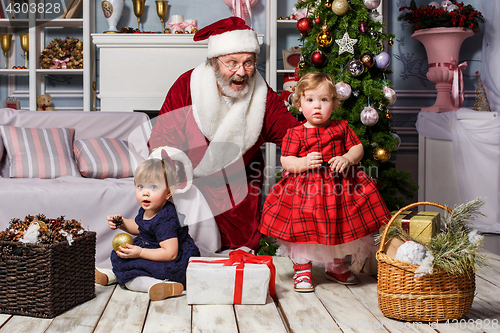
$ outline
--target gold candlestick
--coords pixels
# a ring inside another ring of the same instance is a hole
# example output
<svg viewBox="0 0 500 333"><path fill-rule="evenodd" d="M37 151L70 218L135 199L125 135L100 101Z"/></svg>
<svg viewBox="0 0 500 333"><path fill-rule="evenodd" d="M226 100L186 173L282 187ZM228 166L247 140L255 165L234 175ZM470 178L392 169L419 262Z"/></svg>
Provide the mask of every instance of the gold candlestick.
<svg viewBox="0 0 500 333"><path fill-rule="evenodd" d="M27 8L29 8L29 0L25 0L23 1L27 4ZM27 10L26 13L26 18L29 19L29 12L31 11Z"/></svg>
<svg viewBox="0 0 500 333"><path fill-rule="evenodd" d="M4 52L5 60L5 69L7 69L7 52L10 50L11 46L12 34L0 34L0 42L1 48Z"/></svg>
<svg viewBox="0 0 500 333"><path fill-rule="evenodd" d="M145 2L147 0L132 0L133 4L134 13L138 20L138 28L140 31L140 20L144 12Z"/></svg>
<svg viewBox="0 0 500 333"><path fill-rule="evenodd" d="M156 0L156 5L157 13L160 19L161 23L161 28L160 30L163 34L164 32L164 18L166 17L168 5L168 1L166 1L158 0L157 2Z"/></svg>
<svg viewBox="0 0 500 333"><path fill-rule="evenodd" d="M25 67L28 68L27 62L29 47L29 33L21 33L19 34L20 38L20 41L21 47L25 53Z"/></svg>

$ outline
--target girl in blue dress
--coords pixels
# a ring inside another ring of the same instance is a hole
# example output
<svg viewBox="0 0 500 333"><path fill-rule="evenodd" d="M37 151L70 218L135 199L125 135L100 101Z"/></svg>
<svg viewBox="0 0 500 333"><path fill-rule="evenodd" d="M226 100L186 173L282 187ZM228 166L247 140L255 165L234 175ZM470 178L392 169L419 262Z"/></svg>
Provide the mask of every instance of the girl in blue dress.
<svg viewBox="0 0 500 333"><path fill-rule="evenodd" d="M120 246L119 251L111 251L112 272L101 269L96 270L96 282L105 285L115 282L115 278L120 285L136 291L148 292L151 300L161 300L171 296L179 295L183 292L186 281L186 271L189 258L193 256L200 256L199 250L189 234L187 225L182 228L174 205L170 199L177 183L175 168L171 159L167 156L162 156L163 159L150 159L143 162L136 170L134 179L136 198L140 206L139 211L135 219L123 219L123 224L117 227L112 215L107 217L109 227L113 230L118 228L136 236L133 245Z"/></svg>

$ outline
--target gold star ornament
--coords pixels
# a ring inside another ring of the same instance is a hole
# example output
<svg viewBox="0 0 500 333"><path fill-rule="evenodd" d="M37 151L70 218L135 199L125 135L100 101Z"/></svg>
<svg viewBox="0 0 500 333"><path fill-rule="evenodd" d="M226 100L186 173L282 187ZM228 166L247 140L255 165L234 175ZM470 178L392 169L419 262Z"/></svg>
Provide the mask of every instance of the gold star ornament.
<svg viewBox="0 0 500 333"><path fill-rule="evenodd" d="M339 46L339 55L345 52L349 53L354 54L354 47L353 49L354 44L356 44L358 40L356 39L351 39L348 34L346 31L342 39L336 39L335 41Z"/></svg>

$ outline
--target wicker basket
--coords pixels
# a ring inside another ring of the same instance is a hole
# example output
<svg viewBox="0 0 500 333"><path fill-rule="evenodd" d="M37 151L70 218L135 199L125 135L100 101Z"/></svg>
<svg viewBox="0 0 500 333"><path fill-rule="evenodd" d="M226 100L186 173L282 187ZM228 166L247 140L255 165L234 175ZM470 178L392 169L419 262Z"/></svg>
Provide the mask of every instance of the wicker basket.
<svg viewBox="0 0 500 333"><path fill-rule="evenodd" d="M434 274L429 274L415 280L414 273L418 266L403 262L387 256L383 251L386 237L389 227L399 214L418 205L430 205L451 211L448 207L432 202L417 202L403 208L393 215L383 233L380 246L376 254L378 262L378 282L377 286L378 302L381 311L387 317L407 321L439 321L462 318L471 308L475 291L475 277L474 272L464 275L452 275L445 272L434 270Z"/></svg>
<svg viewBox="0 0 500 333"><path fill-rule="evenodd" d="M73 307L95 297L95 259L96 233L87 231L80 236L75 237L71 246L66 241L49 244L26 244L17 242L0 241L0 313L30 316L44 318L52 318Z"/></svg>

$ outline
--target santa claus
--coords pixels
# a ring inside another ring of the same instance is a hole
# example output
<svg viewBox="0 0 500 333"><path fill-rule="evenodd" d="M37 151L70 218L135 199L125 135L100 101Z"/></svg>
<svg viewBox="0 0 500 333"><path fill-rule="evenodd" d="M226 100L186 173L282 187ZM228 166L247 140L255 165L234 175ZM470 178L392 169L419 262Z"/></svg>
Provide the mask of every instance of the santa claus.
<svg viewBox="0 0 500 333"><path fill-rule="evenodd" d="M192 164L193 184L201 191L214 215L221 234L222 249L236 248L245 246L254 249L258 248L261 235L258 231L264 173L264 163L261 147L266 141L280 145L287 129L300 124L288 111L279 95L270 88L256 69L257 56L260 51L257 35L240 17L230 17L214 23L198 31L194 37L195 41L208 40L207 61L181 75L170 89L163 104L149 141L151 151L158 147L168 146L185 154Z"/></svg>

